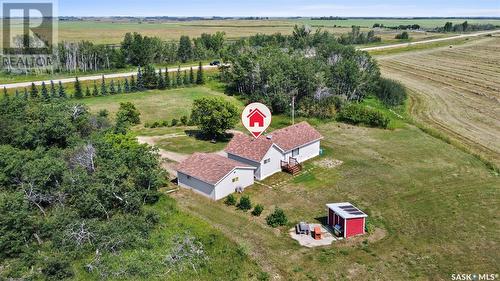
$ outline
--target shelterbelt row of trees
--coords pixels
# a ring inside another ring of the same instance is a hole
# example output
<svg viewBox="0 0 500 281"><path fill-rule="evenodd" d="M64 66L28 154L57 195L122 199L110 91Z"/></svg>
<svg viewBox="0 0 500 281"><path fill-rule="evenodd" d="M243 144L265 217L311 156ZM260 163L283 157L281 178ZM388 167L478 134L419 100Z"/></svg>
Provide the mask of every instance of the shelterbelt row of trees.
<svg viewBox="0 0 500 281"><path fill-rule="evenodd" d="M176 72L169 72L167 68L163 73L162 69L156 70L153 65L149 65L142 69L139 66L137 74L126 77L122 81L111 79L108 83L103 75L99 83L94 80L92 85L83 86L77 76L73 85L73 91L69 92L65 86L59 81L57 86L52 80L48 85L44 81L38 88L33 82L29 88L25 88L21 91L17 88L12 96L17 97L36 99L40 98L44 101L48 101L55 98L66 98L70 97L78 99L86 97L91 97L113 95L117 94L139 92L154 89L164 90L174 88L187 87L197 85L201 85L205 83L203 68L200 61L196 74L192 67L187 71L181 72L179 67ZM4 86L3 93L3 98L7 100L11 96Z"/></svg>
<svg viewBox="0 0 500 281"><path fill-rule="evenodd" d="M204 33L200 37L192 38L181 36L178 42L166 41L156 37L143 36L138 33L126 33L120 46L112 46L92 43L88 41L74 42L61 42L52 50L54 54L52 60L39 60L38 69L26 69L25 72L85 72L124 68L128 66L144 66L150 64L168 64L192 62L219 58L230 49L234 42L227 42L224 31L213 34ZM314 33L316 37L328 37L342 44L363 44L381 41L373 31L367 32L361 32L359 27L354 26L350 32L337 38L331 33L319 29L314 31L310 28L305 26L295 26L292 35L277 34L273 35L265 35L259 34L237 41L236 45L241 41L247 41L253 46L260 46L271 43L284 47L304 45L304 40ZM3 67L8 71L13 70L19 71L19 69L5 63ZM29 54L32 50L28 48L24 50L24 54Z"/></svg>
<svg viewBox="0 0 500 281"><path fill-rule="evenodd" d="M26 69L25 72L31 71L38 72L85 72L124 68L128 66L144 66L150 64L169 64L191 62L210 59L219 57L225 42L225 33L221 32L213 34L203 34L199 37L191 39L187 36L181 36L179 42L166 41L156 37L143 36L138 33L126 33L120 46L113 46L93 43L88 41L74 42L62 42L48 50L47 53L53 52L53 56L51 60L38 60L38 69ZM18 71L20 70L6 63L11 61L7 61L3 65L5 71L14 70ZM23 50L22 54L27 55L33 52L33 48L28 48ZM31 43L36 40L30 40Z"/></svg>
<svg viewBox="0 0 500 281"><path fill-rule="evenodd" d="M468 32L475 31L488 30L492 30L496 28L500 28L500 26L496 26L492 24L471 24L467 22L469 21L465 21L462 23L454 24L451 22L446 22L444 26L436 28L436 31L441 32Z"/></svg>

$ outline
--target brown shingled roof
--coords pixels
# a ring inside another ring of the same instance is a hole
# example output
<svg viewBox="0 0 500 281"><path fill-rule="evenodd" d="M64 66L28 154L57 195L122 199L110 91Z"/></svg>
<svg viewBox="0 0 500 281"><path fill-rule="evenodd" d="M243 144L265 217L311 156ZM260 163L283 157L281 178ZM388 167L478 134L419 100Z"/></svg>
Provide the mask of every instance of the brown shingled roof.
<svg viewBox="0 0 500 281"><path fill-rule="evenodd" d="M305 145L323 138L321 134L318 131L305 121L304 121L297 124L277 130L267 135L272 137L272 141L282 149L286 152L301 146Z"/></svg>
<svg viewBox="0 0 500 281"><path fill-rule="evenodd" d="M245 164L222 156L215 154L199 153L195 153L188 158L177 165L176 169L177 171L203 181L215 185L235 168L239 167L242 168L255 168Z"/></svg>
<svg viewBox="0 0 500 281"><path fill-rule="evenodd" d="M256 162L260 162L265 155L273 144L273 142L264 136L262 136L256 139L245 134L236 133L225 149L225 152L245 158Z"/></svg>
<svg viewBox="0 0 500 281"><path fill-rule="evenodd" d="M257 139L248 136L244 134L236 134L225 149L225 152L258 162L260 162L273 144L277 145L281 149L286 152L296 148L310 143L323 138L319 132L306 122L305 121L300 123L284 128L275 131Z"/></svg>

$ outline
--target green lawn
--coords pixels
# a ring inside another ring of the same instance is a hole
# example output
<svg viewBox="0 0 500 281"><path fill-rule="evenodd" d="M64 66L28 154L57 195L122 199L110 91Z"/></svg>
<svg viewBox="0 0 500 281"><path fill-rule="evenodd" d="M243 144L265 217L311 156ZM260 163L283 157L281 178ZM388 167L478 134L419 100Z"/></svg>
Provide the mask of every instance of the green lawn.
<svg viewBox="0 0 500 281"><path fill-rule="evenodd" d="M235 102L235 104L240 104L235 98L227 96L220 92L204 87L190 87L168 90L153 90L145 92L98 97L87 98L80 100L85 104L94 112L104 109L108 110L113 118L118 109L120 102L132 102L138 108L141 113L141 123L163 120L170 120L174 118L179 119L185 115L189 117L193 100L198 98L210 96L218 96Z"/></svg>
<svg viewBox="0 0 500 281"><path fill-rule="evenodd" d="M212 143L208 140L198 139L193 136L188 136L184 136L169 138L161 139L156 143L159 148L169 151L180 152L180 153L191 154L195 152L202 152L206 153L215 152L223 150L226 146L228 142L227 140L223 141L217 141L216 143Z"/></svg>
<svg viewBox="0 0 500 281"><path fill-rule="evenodd" d="M193 213L221 229L236 242L246 247L259 264L273 276L277 273L284 280L369 280L448 279L453 272L498 272L499 247L497 238L500 237L498 213L498 204L500 180L476 158L424 133L411 125L402 126L396 130L385 130L357 127L338 123L320 124L318 128L325 138L321 143L326 153L320 160L327 158L341 159L345 164L333 169L322 168L314 160L306 164L306 169L313 169L295 178L281 173L265 180L263 184L272 185L272 189L266 186L256 185L246 191L254 203L263 204L266 209L261 217L254 218L220 202L212 202L190 192L182 191L176 197L184 210ZM331 246L311 249L301 247L286 234L286 226L278 231L267 227L264 219L276 205L284 209L292 224L299 221L320 222L325 216L325 203L350 201L366 211L379 230L374 237L363 237L350 242L338 242Z"/></svg>

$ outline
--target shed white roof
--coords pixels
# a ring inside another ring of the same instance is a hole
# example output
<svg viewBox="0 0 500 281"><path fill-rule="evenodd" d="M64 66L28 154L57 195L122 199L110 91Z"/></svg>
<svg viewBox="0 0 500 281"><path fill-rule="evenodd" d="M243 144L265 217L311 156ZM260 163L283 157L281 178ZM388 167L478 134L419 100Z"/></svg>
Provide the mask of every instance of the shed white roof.
<svg viewBox="0 0 500 281"><path fill-rule="evenodd" d="M326 204L326 206L338 215L344 219L361 218L367 217L367 215L356 207L351 204L351 203L347 202L343 202L341 203L334 203Z"/></svg>

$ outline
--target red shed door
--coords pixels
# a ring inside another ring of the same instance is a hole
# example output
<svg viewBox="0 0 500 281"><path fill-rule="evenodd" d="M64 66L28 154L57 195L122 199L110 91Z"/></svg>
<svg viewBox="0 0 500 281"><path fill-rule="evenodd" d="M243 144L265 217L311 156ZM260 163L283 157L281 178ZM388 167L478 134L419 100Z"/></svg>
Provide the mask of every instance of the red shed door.
<svg viewBox="0 0 500 281"><path fill-rule="evenodd" d="M334 216L334 212L330 209L329 208L328 218L328 222L330 226L334 226L335 225Z"/></svg>
<svg viewBox="0 0 500 281"><path fill-rule="evenodd" d="M364 218L354 218L352 219L348 219L346 222L346 234L345 236L346 238L357 235L364 234Z"/></svg>

